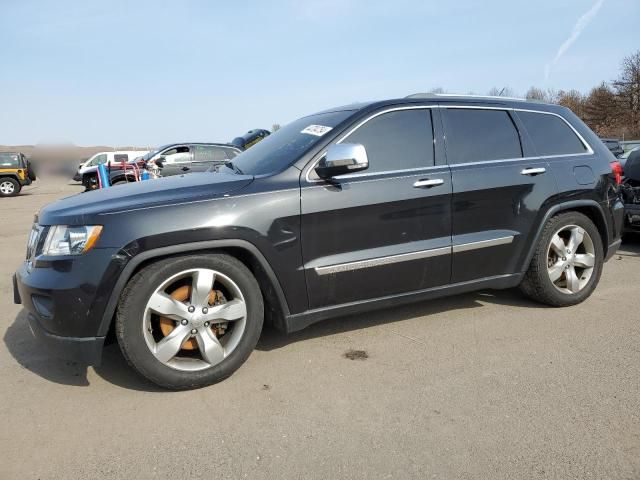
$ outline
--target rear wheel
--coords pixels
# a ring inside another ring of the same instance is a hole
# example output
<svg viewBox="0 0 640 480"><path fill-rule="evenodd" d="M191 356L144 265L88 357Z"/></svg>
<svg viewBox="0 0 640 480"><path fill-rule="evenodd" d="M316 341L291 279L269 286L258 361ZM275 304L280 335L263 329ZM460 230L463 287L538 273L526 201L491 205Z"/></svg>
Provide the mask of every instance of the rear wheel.
<svg viewBox="0 0 640 480"><path fill-rule="evenodd" d="M533 258L520 288L530 298L552 306L567 306L579 303L589 297L598 284L602 271L604 259L602 241L597 228L589 218L579 212L566 212L551 218L546 224Z"/></svg>
<svg viewBox="0 0 640 480"><path fill-rule="evenodd" d="M9 177L0 178L0 196L5 197L9 197L18 195L21 189L21 186L19 182L13 178Z"/></svg>
<svg viewBox="0 0 640 480"><path fill-rule="evenodd" d="M151 381L163 387L173 389L186 389L206 386L225 379L244 363L257 343L262 328L264 312L263 301L258 283L248 269L235 258L222 254L196 255L166 259L147 267L134 276L123 292L116 317L116 335L125 357L136 370Z"/></svg>

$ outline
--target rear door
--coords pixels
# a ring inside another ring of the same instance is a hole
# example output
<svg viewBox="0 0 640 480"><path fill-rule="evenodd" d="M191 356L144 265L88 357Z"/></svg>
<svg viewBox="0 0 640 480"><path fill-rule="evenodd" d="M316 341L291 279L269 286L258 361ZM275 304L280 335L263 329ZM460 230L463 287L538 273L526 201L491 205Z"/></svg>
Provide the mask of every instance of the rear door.
<svg viewBox="0 0 640 480"><path fill-rule="evenodd" d="M514 273L518 270L523 256L529 247L529 236L538 223L538 214L545 202L557 192L555 180L546 160L536 156L526 136L521 134L517 119L509 109L496 107L454 106L445 105L441 109L445 133L446 155L451 168L453 188L452 199L452 282L456 283Z"/></svg>
<svg viewBox="0 0 640 480"><path fill-rule="evenodd" d="M373 115L361 123L340 139L340 143L358 143L364 145L369 159L369 169L360 172L338 176L328 182L319 179L312 168L304 171L301 190L302 244L310 307L317 308L357 301L370 300L447 284L450 278L450 238L451 226L450 205L451 181L449 169L442 161L441 129L437 109L396 107Z"/></svg>

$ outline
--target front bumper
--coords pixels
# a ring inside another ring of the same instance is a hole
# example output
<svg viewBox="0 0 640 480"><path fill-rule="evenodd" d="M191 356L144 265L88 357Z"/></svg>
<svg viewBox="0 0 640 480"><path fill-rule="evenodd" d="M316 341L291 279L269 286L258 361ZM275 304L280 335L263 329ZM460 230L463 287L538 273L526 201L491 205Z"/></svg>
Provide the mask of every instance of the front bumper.
<svg viewBox="0 0 640 480"><path fill-rule="evenodd" d="M37 266L29 268L25 262L13 276L14 302L22 305L27 310L30 329L36 338L52 346L61 356L90 365L98 365L107 331L100 331L103 315L110 290L106 285L113 285L108 280L111 271L109 267L115 251L111 249L95 249L86 254L78 257L35 262Z"/></svg>
<svg viewBox="0 0 640 480"><path fill-rule="evenodd" d="M29 329L35 338L59 355L84 364L97 366L101 364L102 349L105 341L105 337L68 337L56 335L47 331L40 322L38 314L28 311L27 317L29 325ZM14 273L13 280L13 287L14 303L19 304L23 303L20 291L18 277ZM28 290L23 287L23 291L28 294Z"/></svg>

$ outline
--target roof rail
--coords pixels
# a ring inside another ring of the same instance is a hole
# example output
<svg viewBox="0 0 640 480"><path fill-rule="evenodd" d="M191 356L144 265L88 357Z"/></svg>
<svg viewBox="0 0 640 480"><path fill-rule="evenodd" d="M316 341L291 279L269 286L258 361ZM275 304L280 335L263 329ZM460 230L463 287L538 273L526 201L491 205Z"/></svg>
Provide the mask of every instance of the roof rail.
<svg viewBox="0 0 640 480"><path fill-rule="evenodd" d="M526 101L530 101L524 98L515 97L497 96L483 95L463 94L441 93L416 93L407 96L404 98L428 98L447 97L477 99L492 99L503 100Z"/></svg>

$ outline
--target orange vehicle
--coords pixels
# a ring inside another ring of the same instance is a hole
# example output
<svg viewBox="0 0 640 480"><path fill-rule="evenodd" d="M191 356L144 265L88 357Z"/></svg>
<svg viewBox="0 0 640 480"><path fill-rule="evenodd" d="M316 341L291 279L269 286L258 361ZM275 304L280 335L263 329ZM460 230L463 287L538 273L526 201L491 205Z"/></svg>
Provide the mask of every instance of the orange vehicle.
<svg viewBox="0 0 640 480"><path fill-rule="evenodd" d="M22 153L16 152L2 152L0 155L0 197L8 197L18 195L23 186L31 184L36 179L35 172L30 163Z"/></svg>

